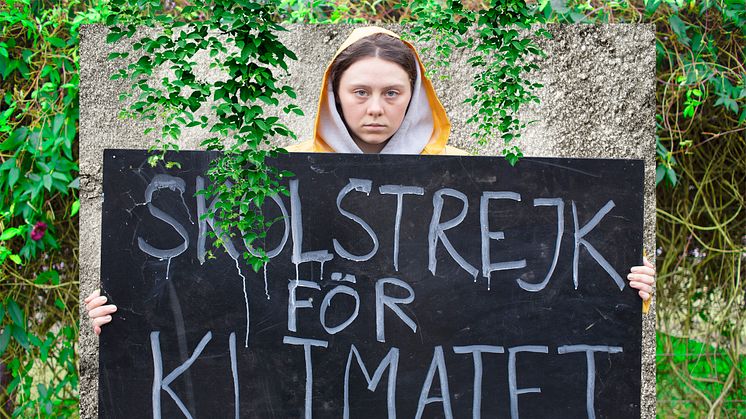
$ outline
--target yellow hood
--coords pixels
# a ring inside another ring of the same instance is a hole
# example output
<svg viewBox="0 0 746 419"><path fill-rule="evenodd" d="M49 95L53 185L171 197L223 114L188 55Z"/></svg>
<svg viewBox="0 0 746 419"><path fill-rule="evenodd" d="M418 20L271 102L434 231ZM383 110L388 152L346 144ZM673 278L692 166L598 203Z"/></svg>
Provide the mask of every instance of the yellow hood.
<svg viewBox="0 0 746 419"><path fill-rule="evenodd" d="M466 154L446 145L450 131L450 123L445 111L436 94L431 82L425 75L425 70L417 51L409 42L401 40L413 51L418 62L419 71L409 108L401 127L383 149L381 153L412 154ZM314 127L314 139L287 148L291 151L308 152L332 152L355 153L361 152L350 136L334 104L333 92L331 92L330 70L331 61L324 72ZM398 35L388 30L378 27L356 28L335 53L332 61L344 50L359 39L378 33L384 33L400 39Z"/></svg>

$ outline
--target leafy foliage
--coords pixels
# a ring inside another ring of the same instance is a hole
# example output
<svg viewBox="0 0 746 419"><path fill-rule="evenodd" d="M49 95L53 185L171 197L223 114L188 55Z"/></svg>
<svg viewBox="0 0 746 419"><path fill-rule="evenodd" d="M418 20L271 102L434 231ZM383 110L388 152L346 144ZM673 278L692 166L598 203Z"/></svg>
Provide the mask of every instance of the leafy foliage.
<svg viewBox="0 0 746 419"><path fill-rule="evenodd" d="M78 378L75 348L77 340L77 223L79 178L77 161L78 97L78 70L77 55L78 31L81 24L95 22L107 11L76 0L64 3L18 0L10 0L0 4L0 294L0 363L3 382L8 381L0 396L0 415L19 417L76 416L78 404Z"/></svg>
<svg viewBox="0 0 746 419"><path fill-rule="evenodd" d="M207 149L221 151L223 156L213 161L208 172L212 184L200 192L216 199L205 216L215 220L216 230L222 232L215 244L228 240L238 232L248 247L257 249L242 256L257 271L267 260L266 253L253 242L263 239L270 224L257 209L272 194L287 193L277 180L293 174L280 172L264 162L284 151L271 146L271 138L295 137L294 133L275 116L266 114L265 106L279 106L279 97L295 98L293 87L278 84L277 72L288 70L287 61L298 58L278 40L276 33L285 29L273 21L280 11L274 2L230 1L196 1L181 10L182 16L202 15L202 20L177 21L169 14L159 12L160 3L146 1L128 2L119 0L111 2L115 13L106 22L110 26L109 43L135 35L138 24L163 25L163 34L154 39L139 37L132 48L140 53L138 60L112 77L133 79L133 92L138 92L138 96L129 108L129 116L137 116L152 120L162 116L161 138L152 149L161 149L151 160L151 164L164 163L167 168L175 163L164 161L166 150L177 150L182 127L200 126L215 134L200 144ZM209 66L220 68L227 76L227 80L211 83L199 81L194 73L192 59L198 51L209 51L212 62ZM159 87L148 86L147 79L161 65L169 65L174 75L174 79L164 79ZM210 109L215 121L205 116L196 119L195 115L209 99L215 102ZM298 105L290 104L282 108L284 114L304 115ZM111 58L123 58L128 53L112 54ZM134 93L128 93L121 98L133 97Z"/></svg>
<svg viewBox="0 0 746 419"><path fill-rule="evenodd" d="M731 365L729 369L713 368L706 379L699 373L688 372L688 363L675 356L659 360L659 384L668 381L673 385L658 388L669 393L658 397L682 401L659 405L660 411L677 417L683 411L695 416L716 415L741 418L746 405L742 396L746 390L745 370L737 368L738 358L742 357L746 333L744 313L743 256L746 249L746 220L743 216L746 193L746 172L743 168L746 142L732 140L705 143L689 154L683 155L678 161L679 178L677 188L660 187L658 193L658 233L660 284L658 290L658 322L663 345L676 346L669 335L696 337L718 347L718 354L704 353L697 362L713 365ZM701 387L705 380L712 384L704 391ZM665 374L676 375L669 378Z"/></svg>
<svg viewBox="0 0 746 419"><path fill-rule="evenodd" d="M543 16L538 14L522 0L495 0L469 10L458 1L435 2L431 1L411 1L413 19L410 31L417 41L436 39L436 52L439 58L437 62L445 66L454 48L466 48L475 52L468 62L475 68L472 85L476 94L464 101L475 108L475 114L468 119L466 123L478 123L477 131L471 134L482 146L499 135L505 146L502 151L512 165L522 156L521 150L510 142L521 136L520 131L526 127L527 123L519 121L516 115L521 105L531 102L540 102L534 91L543 86L538 83L532 83L525 78L529 72L539 69L537 65L526 60L531 55L544 56L531 35L551 37L543 27L532 30L532 25L544 22Z"/></svg>
<svg viewBox="0 0 746 419"><path fill-rule="evenodd" d="M72 102L77 98L78 78L76 64L68 54L73 45L65 37L66 27L58 24L66 18L57 10L49 10L36 17L36 6L27 1L9 1L4 14L0 15L0 25L3 29L0 45L0 75L2 79L2 111L0 115L0 160L0 228L2 232L0 248L0 264L8 260L18 264L35 257L37 252L57 248L58 244L54 236L54 220L51 216L50 203L69 194L75 199L78 187L78 166L74 155L73 144L77 131L77 104ZM38 220L50 225L50 232L38 240L32 240L31 231ZM67 23L76 31L81 21Z"/></svg>
<svg viewBox="0 0 746 419"><path fill-rule="evenodd" d="M77 337L77 328L73 326L61 326L57 324L50 327L44 335L38 335L29 329L27 320L23 311L12 298L7 298L0 306L0 313L6 312L6 316L0 320L3 329L0 335L0 355L4 353L12 341L25 351L25 356L12 357L7 365L11 379L5 390L6 394L17 394L15 407L11 413L12 417L65 417L76 416L78 409L77 390L78 386L77 359L75 352ZM52 270L37 278L37 284L48 283L59 285L59 276L56 271ZM61 299L56 305L65 307Z"/></svg>

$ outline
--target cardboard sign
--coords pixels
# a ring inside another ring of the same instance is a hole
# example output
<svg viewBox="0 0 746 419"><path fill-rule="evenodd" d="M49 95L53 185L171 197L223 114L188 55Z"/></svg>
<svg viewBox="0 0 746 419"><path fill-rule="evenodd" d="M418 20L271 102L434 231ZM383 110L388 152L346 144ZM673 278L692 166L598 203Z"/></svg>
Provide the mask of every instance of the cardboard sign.
<svg viewBox="0 0 746 419"><path fill-rule="evenodd" d="M642 160L523 158L514 168L498 157L290 154L272 163L297 175L286 183L291 195L268 200L261 209L268 219L284 216L271 227L264 245L272 260L257 274L245 265L241 255L249 250L238 234L229 239L208 220L200 219L214 203L194 194L209 181L205 173L214 152L182 152L169 157L182 164L179 170L148 167L144 150L107 150L105 154L101 273L104 292L119 309L100 337L100 416L107 418L216 418L457 418L640 417L641 301L625 279L630 267L642 263ZM207 237L208 230L226 238L218 250Z"/></svg>

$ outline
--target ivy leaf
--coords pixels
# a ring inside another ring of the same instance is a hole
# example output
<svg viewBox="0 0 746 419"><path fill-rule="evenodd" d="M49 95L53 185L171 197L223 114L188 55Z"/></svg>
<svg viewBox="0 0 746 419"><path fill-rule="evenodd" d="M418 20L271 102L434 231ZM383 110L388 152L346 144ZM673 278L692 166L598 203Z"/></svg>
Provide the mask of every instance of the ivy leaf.
<svg viewBox="0 0 746 419"><path fill-rule="evenodd" d="M51 192L52 180L52 179L51 175L47 174L46 174L42 176L42 181L45 188L46 189Z"/></svg>
<svg viewBox="0 0 746 419"><path fill-rule="evenodd" d="M690 39L686 32L687 26L677 15L673 14L669 18L669 24L681 43L689 47Z"/></svg>
<svg viewBox="0 0 746 419"><path fill-rule="evenodd" d="M78 199L74 201L71 207L70 216L70 217L74 217L78 212L79 211L80 203L79 199Z"/></svg>
<svg viewBox="0 0 746 419"><path fill-rule="evenodd" d="M252 270L253 268L254 272L258 272L262 267L264 264L264 262L260 259L256 259L256 258L251 260Z"/></svg>
<svg viewBox="0 0 746 419"><path fill-rule="evenodd" d="M16 325L20 327L25 328L24 316L22 311L15 301L9 298L7 301L7 307L8 313L11 319Z"/></svg>
<svg viewBox="0 0 746 419"><path fill-rule="evenodd" d="M55 115L52 126L52 132L53 136L57 136L60 131L60 130L65 119L65 114L60 113L60 114Z"/></svg>
<svg viewBox="0 0 746 419"><path fill-rule="evenodd" d="M672 186L675 186L677 183L677 177L676 173L674 169L670 167L669 166L666 170L666 177Z"/></svg>
<svg viewBox="0 0 746 419"><path fill-rule="evenodd" d="M12 331L13 326L11 325L6 325L2 332L1 334L0 332L0 355L1 357L4 353L9 343Z"/></svg>
<svg viewBox="0 0 746 419"><path fill-rule="evenodd" d="M66 44L62 39L54 37L51 37L46 39L49 43L55 47L60 48L65 48Z"/></svg>
<svg viewBox="0 0 746 419"><path fill-rule="evenodd" d="M28 334L28 336L30 343L34 346L38 347L42 345L42 343L40 339L35 335L33 334Z"/></svg>
<svg viewBox="0 0 746 419"><path fill-rule="evenodd" d="M661 2L661 0L649 0L646 5L645 8L645 12L648 16L652 16L655 12L659 6Z"/></svg>
<svg viewBox="0 0 746 419"><path fill-rule="evenodd" d="M12 334L15 339L24 349L29 350L29 345L28 336L24 328L18 327L13 327Z"/></svg>
<svg viewBox="0 0 746 419"><path fill-rule="evenodd" d="M12 167L10 170L8 177L9 185L11 189L12 189L14 185L17 181L19 178L20 174L20 170L16 167Z"/></svg>
<svg viewBox="0 0 746 419"><path fill-rule="evenodd" d="M0 236L0 241L4 241L14 237L18 235L20 233L20 229L18 228L9 228L5 230L4 230Z"/></svg>
<svg viewBox="0 0 746 419"><path fill-rule="evenodd" d="M34 51L30 49L23 49L21 52L21 57L22 55L23 62L28 63L31 58L34 54ZM19 63L19 65L20 67L21 63Z"/></svg>
<svg viewBox="0 0 746 419"><path fill-rule="evenodd" d="M34 282L36 284L45 284L50 283L53 285L59 285L60 281L58 272L55 270L48 270L50 271L45 271L39 274Z"/></svg>
<svg viewBox="0 0 746 419"><path fill-rule="evenodd" d="M714 105L716 107L722 105L727 109L733 111L731 112L737 113L739 108L737 102L730 97L726 93L720 96Z"/></svg>
<svg viewBox="0 0 746 419"><path fill-rule="evenodd" d="M2 72L3 79L7 79L8 77L18 66L19 61L17 60L11 60L5 67Z"/></svg>
<svg viewBox="0 0 746 419"><path fill-rule="evenodd" d="M0 144L0 150L13 150L17 149L20 144L27 138L28 130L26 127L21 127L14 130L8 138Z"/></svg>
<svg viewBox="0 0 746 419"><path fill-rule="evenodd" d="M558 14L566 14L570 12L570 8L567 5L567 0L553 1L550 0L549 5L554 8L554 11Z"/></svg>
<svg viewBox="0 0 746 419"><path fill-rule="evenodd" d="M571 12L570 15L571 18L574 23L584 22L586 21L586 17L584 14L576 12Z"/></svg>
<svg viewBox="0 0 746 419"><path fill-rule="evenodd" d="M114 43L126 35L126 32L122 31L120 32L111 32L107 35L106 40L107 43Z"/></svg>
<svg viewBox="0 0 746 419"><path fill-rule="evenodd" d="M666 167L663 165L659 164L656 168L656 186L660 184L660 183L664 178L666 174Z"/></svg>
<svg viewBox="0 0 746 419"><path fill-rule="evenodd" d="M268 105L276 105L279 103L276 99L264 96L259 96L258 99Z"/></svg>

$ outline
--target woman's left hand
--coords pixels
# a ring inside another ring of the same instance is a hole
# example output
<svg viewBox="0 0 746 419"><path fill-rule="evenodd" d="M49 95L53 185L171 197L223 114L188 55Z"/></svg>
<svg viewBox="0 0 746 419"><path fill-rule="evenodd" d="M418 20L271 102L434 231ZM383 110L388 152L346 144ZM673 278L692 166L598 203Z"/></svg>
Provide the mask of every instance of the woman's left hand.
<svg viewBox="0 0 746 419"><path fill-rule="evenodd" d="M632 267L627 277L630 287L637 289L640 297L644 302L650 299L654 291L653 287L655 280L656 271L654 267L647 259L643 257L644 266L638 266Z"/></svg>

